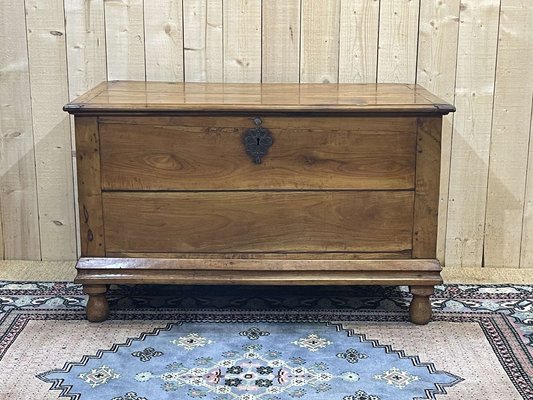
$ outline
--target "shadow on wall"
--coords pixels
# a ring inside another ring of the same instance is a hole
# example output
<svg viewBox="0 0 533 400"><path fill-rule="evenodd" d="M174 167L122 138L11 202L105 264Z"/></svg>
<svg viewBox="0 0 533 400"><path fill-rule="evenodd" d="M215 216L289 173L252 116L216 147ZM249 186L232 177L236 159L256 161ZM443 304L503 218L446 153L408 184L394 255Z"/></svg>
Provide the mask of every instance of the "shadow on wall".
<svg viewBox="0 0 533 400"><path fill-rule="evenodd" d="M7 156L1 160L0 190L1 226L0 245L3 250L2 259L51 260L71 260L76 258L76 237L72 151L70 147L70 118L66 115L63 119L44 135L35 134L36 147L29 132L18 132L10 131L3 133L0 139L0 154Z"/></svg>
<svg viewBox="0 0 533 400"><path fill-rule="evenodd" d="M446 267L479 267L488 265L485 258L489 253L491 258L498 259L516 259L516 268L521 254L514 254L517 247L516 243L506 242L505 227L506 216L512 213L523 213L523 200L516 197L497 176L497 171L492 171L490 190L506 200L504 205L499 208L492 208L490 219L486 219L487 184L489 171L488 156L479 155L468 139L454 127L451 154L450 176L448 198L445 252ZM501 230L501 244L485 249L485 239L486 229L489 224L493 231Z"/></svg>

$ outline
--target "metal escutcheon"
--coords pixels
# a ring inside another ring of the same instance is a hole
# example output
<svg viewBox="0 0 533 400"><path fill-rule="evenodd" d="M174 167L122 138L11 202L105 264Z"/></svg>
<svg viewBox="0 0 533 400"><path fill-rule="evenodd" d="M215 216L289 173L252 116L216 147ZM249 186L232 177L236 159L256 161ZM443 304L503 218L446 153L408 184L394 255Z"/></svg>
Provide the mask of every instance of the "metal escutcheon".
<svg viewBox="0 0 533 400"><path fill-rule="evenodd" d="M273 139L271 133L267 129L260 126L262 122L260 118L257 117L253 120L257 127L246 130L243 140L246 152L252 159L253 163L259 164L262 162L262 158L267 154L269 149L273 144Z"/></svg>

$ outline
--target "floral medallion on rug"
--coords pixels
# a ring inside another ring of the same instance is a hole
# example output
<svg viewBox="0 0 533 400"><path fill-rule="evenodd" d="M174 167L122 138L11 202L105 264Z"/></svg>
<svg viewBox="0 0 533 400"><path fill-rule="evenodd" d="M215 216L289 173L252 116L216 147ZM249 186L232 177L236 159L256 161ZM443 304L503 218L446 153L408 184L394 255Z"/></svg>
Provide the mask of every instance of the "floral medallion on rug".
<svg viewBox="0 0 533 400"><path fill-rule="evenodd" d="M52 383L66 394L90 393L93 398L120 399L114 396L127 388L139 398L198 398L257 400L316 398L320 395L338 399L392 399L433 398L436 393L445 393L444 387L459 383L462 379L447 372L436 371L433 364L422 364L417 356L409 356L350 331L344 332L341 326L333 327L318 323L285 324L280 318L279 323L245 325L246 330L240 331L243 325L236 323L194 323L172 324L92 357L87 357L80 363L67 363L63 369L42 374L41 378Z"/></svg>
<svg viewBox="0 0 533 400"><path fill-rule="evenodd" d="M407 321L407 308L410 298L405 288L251 287L113 287L109 294L111 319L101 324L89 323L84 318L85 297L78 285L63 283L26 283L0 282L0 382L0 399L76 399L133 400L175 399L252 400L334 399L343 400L470 399L533 399L533 286L496 286L450 285L439 287L433 299L434 320L426 326L416 326Z"/></svg>

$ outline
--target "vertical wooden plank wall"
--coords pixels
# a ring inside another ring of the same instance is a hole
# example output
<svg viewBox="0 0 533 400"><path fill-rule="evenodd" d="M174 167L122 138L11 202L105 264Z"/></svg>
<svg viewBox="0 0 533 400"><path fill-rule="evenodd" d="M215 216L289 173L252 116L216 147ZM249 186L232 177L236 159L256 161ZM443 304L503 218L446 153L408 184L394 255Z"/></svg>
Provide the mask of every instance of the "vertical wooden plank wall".
<svg viewBox="0 0 533 400"><path fill-rule="evenodd" d="M301 39L300 82L311 83L334 83L338 82L339 59L339 34L340 12L340 0L325 0L321 1L307 0L302 0L301 19Z"/></svg>
<svg viewBox="0 0 533 400"><path fill-rule="evenodd" d="M79 96L107 78L104 5L104 0L94 0L90 2L82 0L72 0L65 2L65 17L66 45L68 69L69 96L71 100ZM75 151L74 122L71 116L72 160L75 171L77 165ZM76 190L74 196L75 218L76 226L79 226L78 194ZM77 255L80 256L80 238L77 234ZM77 188L77 176L74 172L73 176L75 185Z"/></svg>
<svg viewBox="0 0 533 400"><path fill-rule="evenodd" d="M528 165L526 181L526 190L524 204L524 211L522 227L521 255L520 264L521 267L529 267L533 266L533 147L530 142L528 150ZM533 105L532 103L529 133L530 137L533 135Z"/></svg>
<svg viewBox="0 0 533 400"><path fill-rule="evenodd" d="M145 48L146 80L159 81L179 82L183 81L183 57L182 0L150 0L144 2L144 26Z"/></svg>
<svg viewBox="0 0 533 400"><path fill-rule="evenodd" d="M529 87L532 83L530 78L527 83L523 82L523 68L533 64L533 32L531 28L533 24L533 2L505 1L502 5L502 28L500 34L503 43L499 44L508 52L506 68L509 74L515 78L511 91L516 93L519 97L512 99L508 96L499 98L502 104L505 99L513 102L511 112L518 117L516 121L508 119L501 121L507 124L513 129L525 130L530 139L533 134L533 100L532 89L522 91L521 84ZM522 222L522 232L520 252L520 267L533 267L533 147L530 140L528 147L524 207ZM501 91L506 91L502 77L497 83L498 96ZM529 114L530 114L529 131L527 122L528 104L530 105ZM518 116L521 109L525 115ZM530 68L526 76L531 76ZM519 63L525 63L522 67ZM508 232L504 231L504 235Z"/></svg>
<svg viewBox="0 0 533 400"><path fill-rule="evenodd" d="M522 224L524 213L524 200L526 185L526 176L528 164L528 148L530 137L528 116L532 107L533 79L530 68L533 64L533 2L518 0L501 0L501 6L496 76L490 153L484 251L485 266L492 267L506 266L519 268L522 233ZM531 252L529 241L525 241L524 254Z"/></svg>
<svg viewBox="0 0 533 400"><path fill-rule="evenodd" d="M75 257L75 222L70 123L60 106L104 79L233 82L394 82L417 83L457 106L458 112L445 118L442 136L441 189L437 254L448 267L512 267L533 268L533 151L530 143L533 106L533 85L528 68L533 62L533 2L520 0L133 0L27 0L23 1L5 0L0 7L0 102L0 259L71 259Z"/></svg>
<svg viewBox="0 0 533 400"><path fill-rule="evenodd" d="M184 57L185 81L190 82L223 82L224 70L223 57L222 0L188 0L183 2L184 48Z"/></svg>
<svg viewBox="0 0 533 400"><path fill-rule="evenodd" d="M263 2L262 15L262 82L299 82L300 34L300 0L271 0Z"/></svg>
<svg viewBox="0 0 533 400"><path fill-rule="evenodd" d="M127 80L145 80L146 76L145 53L144 8L144 0L125 0L121 1L105 1L106 44L107 52L107 60L108 80L114 80L122 79Z"/></svg>
<svg viewBox="0 0 533 400"><path fill-rule="evenodd" d="M339 82L344 83L362 83L375 82L377 79L379 24L379 20L380 2L376 0L341 0L339 35Z"/></svg>
<svg viewBox="0 0 533 400"><path fill-rule="evenodd" d="M26 40L13 40L13 37L26 37L24 3L19 0L9 0L0 2L0 46L1 50L0 63L0 258L15 259L40 259L41 253L34 150L34 142L32 121L28 57Z"/></svg>
<svg viewBox="0 0 533 400"><path fill-rule="evenodd" d="M224 60L224 82L261 82L261 0L224 0L223 4Z"/></svg>
<svg viewBox="0 0 533 400"><path fill-rule="evenodd" d="M93 0L88 2L84 0L70 0L65 2L66 34L67 57L68 63L69 92L70 98L74 99L106 79L107 75L104 6L104 0Z"/></svg>
<svg viewBox="0 0 533 400"><path fill-rule="evenodd" d="M419 1L407 0L390 0L381 2L379 34L378 59L378 82L390 82L413 83L416 81L416 68L419 13Z"/></svg>
<svg viewBox="0 0 533 400"><path fill-rule="evenodd" d="M483 253L489 157L490 146L499 19L499 0L463 0L461 4L456 77L455 102L457 109L454 118L454 132L452 138L448 212L445 259L447 265L461 267L482 265Z"/></svg>
<svg viewBox="0 0 533 400"><path fill-rule="evenodd" d="M452 104L455 99L455 89L457 54L457 43L459 27L460 0L429 0L421 2L419 36L417 75L417 83ZM445 248L448 202L449 173L451 157L452 130L454 114L443 117L443 124L441 142L441 159L440 196L439 204L437 250L437 256L443 263L445 260Z"/></svg>
<svg viewBox="0 0 533 400"><path fill-rule="evenodd" d="M69 117L62 111L62 107L69 98L65 35L64 8L62 0L26 0L26 22L33 124L39 214L41 257L45 260L72 258L76 256L76 235L74 211L74 195L71 134Z"/></svg>

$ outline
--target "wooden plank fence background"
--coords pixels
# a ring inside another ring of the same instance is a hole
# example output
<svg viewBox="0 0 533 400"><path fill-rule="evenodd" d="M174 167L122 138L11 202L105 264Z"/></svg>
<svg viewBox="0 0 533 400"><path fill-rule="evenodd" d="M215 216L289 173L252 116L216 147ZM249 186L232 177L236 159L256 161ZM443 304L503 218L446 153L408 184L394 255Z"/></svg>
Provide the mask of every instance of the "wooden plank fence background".
<svg viewBox="0 0 533 400"><path fill-rule="evenodd" d="M533 116L533 1L527 0L1 0L0 5L0 259L59 260L75 259L77 253L73 143L73 125L61 108L68 101L106 79L235 82L391 82L418 83L457 106L457 114L446 117L443 134L441 199L438 254L447 267L533 268L533 148L531 144Z"/></svg>

